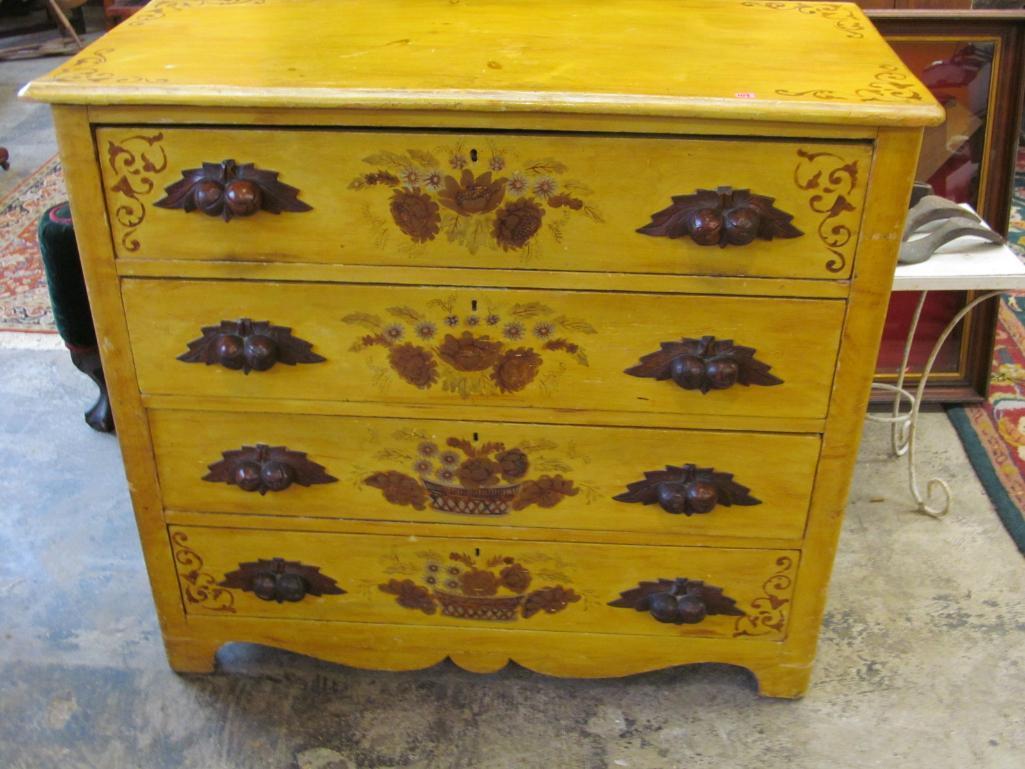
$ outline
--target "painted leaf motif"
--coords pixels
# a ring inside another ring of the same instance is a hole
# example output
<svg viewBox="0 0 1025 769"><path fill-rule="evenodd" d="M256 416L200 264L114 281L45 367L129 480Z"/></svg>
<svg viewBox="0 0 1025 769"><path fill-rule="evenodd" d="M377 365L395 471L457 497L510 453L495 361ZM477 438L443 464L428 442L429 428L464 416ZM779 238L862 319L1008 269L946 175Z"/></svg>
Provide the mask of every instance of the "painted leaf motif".
<svg viewBox="0 0 1025 769"><path fill-rule="evenodd" d="M381 591L396 596L396 602L405 608L419 610L428 615L436 613L436 602L427 588L418 585L409 579L400 580L392 579L387 583L378 586Z"/></svg>
<svg viewBox="0 0 1025 769"><path fill-rule="evenodd" d="M568 604L578 602L581 597L572 589L557 585L536 590L527 595L522 605L521 613L524 618L528 619L538 612L543 611L550 614L556 613L566 608Z"/></svg>
<svg viewBox="0 0 1025 769"><path fill-rule="evenodd" d="M407 306L397 306L388 308L388 312L395 317L411 323L416 323L424 320L424 316L412 308Z"/></svg>
<svg viewBox="0 0 1025 769"><path fill-rule="evenodd" d="M367 486L379 489L389 503L402 506L407 505L419 510L425 509L428 499L428 495L425 488L416 478L397 471L390 470L376 472L365 478L363 482Z"/></svg>
<svg viewBox="0 0 1025 769"><path fill-rule="evenodd" d="M361 312L358 312L345 315L341 319L343 323L359 325L370 330L377 331L381 330L383 323L380 317L369 313Z"/></svg>
<svg viewBox="0 0 1025 769"><path fill-rule="evenodd" d="M399 154L387 151L380 152L363 158L364 163L374 166L387 166L395 168L403 168L408 162L406 158Z"/></svg>
<svg viewBox="0 0 1025 769"><path fill-rule="evenodd" d="M598 334L597 329L585 320L563 316L558 316L553 322L573 331L589 334Z"/></svg>
<svg viewBox="0 0 1025 769"><path fill-rule="evenodd" d="M552 313L551 308L539 302L530 302L526 303L518 303L513 305L510 309L510 314L518 318L527 319L535 317L539 315Z"/></svg>
<svg viewBox="0 0 1025 769"><path fill-rule="evenodd" d="M532 173L537 174L559 174L567 172L567 166L563 163L553 158L544 158L526 163L526 169Z"/></svg>
<svg viewBox="0 0 1025 769"><path fill-rule="evenodd" d="M407 152L411 158L425 168L430 169L437 168L440 164L433 154L427 151L415 149L409 149Z"/></svg>

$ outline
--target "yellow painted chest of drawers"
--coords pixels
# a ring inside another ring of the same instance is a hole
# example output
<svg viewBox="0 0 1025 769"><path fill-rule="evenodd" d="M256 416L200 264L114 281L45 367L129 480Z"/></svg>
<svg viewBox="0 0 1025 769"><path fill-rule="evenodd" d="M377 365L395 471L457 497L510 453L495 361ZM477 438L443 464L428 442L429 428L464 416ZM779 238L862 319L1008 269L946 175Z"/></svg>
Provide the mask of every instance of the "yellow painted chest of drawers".
<svg viewBox="0 0 1025 769"><path fill-rule="evenodd" d="M799 696L807 685L922 129L943 113L852 4L710 0L583 2L404 0L157 0L92 47L26 89L28 97L52 102L81 251L135 511L170 661L179 672L210 672L219 645L237 641L268 644L357 666L398 670L429 666L447 657L470 671L494 671L511 659L535 671L562 676L617 676L697 661L747 666L768 696Z"/></svg>

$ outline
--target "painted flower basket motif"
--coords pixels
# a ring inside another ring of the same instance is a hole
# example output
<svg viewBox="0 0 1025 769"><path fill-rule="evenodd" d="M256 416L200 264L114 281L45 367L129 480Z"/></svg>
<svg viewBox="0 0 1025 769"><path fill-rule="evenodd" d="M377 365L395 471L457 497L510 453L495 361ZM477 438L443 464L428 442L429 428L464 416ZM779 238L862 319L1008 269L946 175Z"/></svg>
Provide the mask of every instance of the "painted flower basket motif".
<svg viewBox="0 0 1025 769"><path fill-rule="evenodd" d="M426 479L422 479L434 509L444 512L472 515L503 515L507 514L520 489L520 484L507 485L490 488L465 488L447 485Z"/></svg>
<svg viewBox="0 0 1025 769"><path fill-rule="evenodd" d="M400 606L432 615L437 613L454 618L487 621L514 621L521 617L527 619L540 612L556 614L581 598L572 588L559 584L533 588L534 579L529 569L512 557L496 556L483 561L461 553L451 553L445 562L433 554L428 557L420 584L411 579L393 579L378 586L381 591L393 595Z"/></svg>
<svg viewBox="0 0 1025 769"><path fill-rule="evenodd" d="M424 510L428 505L441 512L463 515L499 516L534 505L543 508L553 508L567 497L578 495L579 489L561 473L570 471L570 467L561 461L539 453L556 446L550 442L524 443L510 447L500 442L477 443L454 437L447 438L444 450L422 433L401 431L396 438L418 440L416 452L391 448L378 453L380 459L409 461L417 477L392 469L376 471L363 479L363 485L379 489L389 503Z"/></svg>
<svg viewBox="0 0 1025 769"><path fill-rule="evenodd" d="M561 241L563 229L572 219L585 218L597 223L604 221L601 214L584 199L591 192L582 183L565 177L568 167L557 159L549 158L519 162L508 152L492 146L488 152L466 151L458 147L440 147L434 151L410 149L402 153L382 151L362 159L375 170L357 176L349 184L350 190L385 190L391 224L381 223L386 228L394 227L414 244L420 245L442 237L465 248L473 255L485 247L495 251L528 253L537 247L542 234L547 232L555 242Z"/></svg>
<svg viewBox="0 0 1025 769"><path fill-rule="evenodd" d="M460 618L470 619L506 621L515 619L524 600L524 596L520 595L514 596L480 597L458 595L436 590L433 594L441 609L442 615Z"/></svg>
<svg viewBox="0 0 1025 769"><path fill-rule="evenodd" d="M407 384L426 390L440 384L443 390L465 397L484 394L504 394L520 392L540 378L542 386L558 377L565 366L556 357L584 366L588 365L587 354L575 339L580 335L593 335L598 331L587 321L562 315L546 305L535 302L514 304L507 309L493 308L461 314L456 311L457 297L431 301L425 311L405 306L387 308L388 317L364 312L351 313L341 318L344 323L360 327L367 331L350 348L352 352L365 353L375 349L385 349L387 368ZM543 367L550 372L541 376Z"/></svg>

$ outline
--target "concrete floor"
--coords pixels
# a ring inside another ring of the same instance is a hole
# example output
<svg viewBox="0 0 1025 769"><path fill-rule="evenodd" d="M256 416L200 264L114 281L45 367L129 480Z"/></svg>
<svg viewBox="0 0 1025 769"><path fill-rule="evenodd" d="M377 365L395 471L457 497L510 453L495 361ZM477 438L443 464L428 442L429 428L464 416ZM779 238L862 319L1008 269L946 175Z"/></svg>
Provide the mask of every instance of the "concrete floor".
<svg viewBox="0 0 1025 769"><path fill-rule="evenodd" d="M20 61L0 62L0 146L6 147L11 154L11 168L7 171L0 170L0 197L12 189L38 168L56 152L56 141L48 108L43 105L18 100L17 93L23 85L33 78L44 74L55 68L65 59L58 56ZM4 46L16 43L4 41Z"/></svg>
<svg viewBox="0 0 1025 769"><path fill-rule="evenodd" d="M65 353L0 350L0 702L0 767L7 769L494 769L570 768L861 769L874 766L940 769L1021 769L1025 757L1025 564L999 523L943 414L923 417L921 463L952 482L956 501L949 517L940 522L909 513L903 464L886 459L886 428L868 426L840 551L811 692L798 703L758 699L749 673L725 666L694 666L612 681L551 680L514 667L481 677L446 664L416 673L389 674L348 669L269 649L236 645L221 651L221 672L209 677L178 677L165 664L115 439L87 430L80 415L95 395L91 384L72 367ZM12 150L15 168L0 177L1 194L55 151L46 108L12 100L18 86L59 61L54 59L0 65L0 142Z"/></svg>

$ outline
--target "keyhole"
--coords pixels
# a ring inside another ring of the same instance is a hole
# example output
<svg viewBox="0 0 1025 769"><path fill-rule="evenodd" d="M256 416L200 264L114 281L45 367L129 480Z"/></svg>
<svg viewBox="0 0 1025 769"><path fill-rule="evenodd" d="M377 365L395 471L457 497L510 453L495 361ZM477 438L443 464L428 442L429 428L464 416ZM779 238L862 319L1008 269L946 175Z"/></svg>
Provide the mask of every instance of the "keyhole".
<svg viewBox="0 0 1025 769"><path fill-rule="evenodd" d="M470 158L472 162L476 163L478 159L478 153L476 149L471 149L470 154Z"/></svg>
<svg viewBox="0 0 1025 769"><path fill-rule="evenodd" d="M479 440L478 434L479 433L475 432L473 434L473 441L476 442Z"/></svg>
<svg viewBox="0 0 1025 769"><path fill-rule="evenodd" d="M475 299L471 301L471 305L472 311L476 312L478 303Z"/></svg>
<svg viewBox="0 0 1025 769"><path fill-rule="evenodd" d="M479 548L475 548L475 556L478 557L480 556L480 550Z"/></svg>

